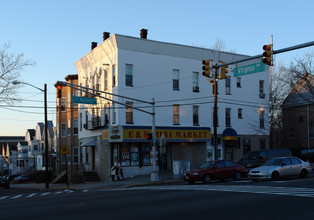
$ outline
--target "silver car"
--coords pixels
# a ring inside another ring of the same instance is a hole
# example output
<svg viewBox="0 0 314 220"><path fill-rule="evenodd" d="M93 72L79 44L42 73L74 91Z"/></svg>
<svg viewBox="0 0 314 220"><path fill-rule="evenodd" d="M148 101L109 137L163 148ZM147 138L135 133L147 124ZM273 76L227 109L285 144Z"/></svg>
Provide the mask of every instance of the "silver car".
<svg viewBox="0 0 314 220"><path fill-rule="evenodd" d="M305 178L310 173L312 169L309 162L305 162L300 159L296 157L277 157L267 161L261 166L250 170L248 174L248 177L253 180L258 180L267 179L276 180L282 177L293 176L300 176L300 178Z"/></svg>

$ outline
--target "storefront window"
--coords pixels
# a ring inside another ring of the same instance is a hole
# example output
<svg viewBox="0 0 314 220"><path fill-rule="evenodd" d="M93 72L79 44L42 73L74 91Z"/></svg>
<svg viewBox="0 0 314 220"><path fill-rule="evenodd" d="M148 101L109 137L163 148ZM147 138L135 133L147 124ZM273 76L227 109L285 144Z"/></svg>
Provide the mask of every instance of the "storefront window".
<svg viewBox="0 0 314 220"><path fill-rule="evenodd" d="M150 147L142 147L142 165L145 166L149 166L150 164Z"/></svg>
<svg viewBox="0 0 314 220"><path fill-rule="evenodd" d="M121 149L121 166L130 166L130 155L129 146L122 146Z"/></svg>
<svg viewBox="0 0 314 220"><path fill-rule="evenodd" d="M136 146L132 146L131 149L131 166L138 166L139 164L139 148Z"/></svg>

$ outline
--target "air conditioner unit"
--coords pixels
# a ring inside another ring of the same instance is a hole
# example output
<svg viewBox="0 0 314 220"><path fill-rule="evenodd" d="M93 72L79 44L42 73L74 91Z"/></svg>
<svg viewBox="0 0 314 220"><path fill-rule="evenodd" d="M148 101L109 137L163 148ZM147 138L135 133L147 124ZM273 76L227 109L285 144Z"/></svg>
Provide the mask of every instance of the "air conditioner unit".
<svg viewBox="0 0 314 220"><path fill-rule="evenodd" d="M264 93L260 93L259 96L261 98L265 98L265 94Z"/></svg>

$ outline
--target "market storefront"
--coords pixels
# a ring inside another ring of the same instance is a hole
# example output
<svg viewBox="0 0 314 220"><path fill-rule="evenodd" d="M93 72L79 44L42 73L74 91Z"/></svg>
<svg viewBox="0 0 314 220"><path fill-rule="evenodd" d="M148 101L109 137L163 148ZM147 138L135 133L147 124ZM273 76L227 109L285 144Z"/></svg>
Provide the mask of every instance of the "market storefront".
<svg viewBox="0 0 314 220"><path fill-rule="evenodd" d="M110 163L112 167L118 160L123 168L125 177L150 174L152 170L153 156L153 152L152 141L146 139L147 134L151 132L151 127L147 126L112 126L107 129L103 130L102 142L107 142L110 149ZM211 137L210 128L206 127L177 127L156 127L156 163L159 170L163 170L172 171L172 161L177 159L184 160L188 160L192 163L195 161L199 161L199 157L203 157L206 158L206 143L210 141ZM164 141L160 141L161 138Z"/></svg>

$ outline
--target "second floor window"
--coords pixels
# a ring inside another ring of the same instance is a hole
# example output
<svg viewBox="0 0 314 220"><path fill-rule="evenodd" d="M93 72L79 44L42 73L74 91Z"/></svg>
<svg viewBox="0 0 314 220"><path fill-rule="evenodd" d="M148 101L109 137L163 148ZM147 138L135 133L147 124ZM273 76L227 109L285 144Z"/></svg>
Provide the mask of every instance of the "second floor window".
<svg viewBox="0 0 314 220"><path fill-rule="evenodd" d="M61 110L62 112L66 111L66 98L61 98Z"/></svg>
<svg viewBox="0 0 314 220"><path fill-rule="evenodd" d="M126 123L129 124L133 124L133 114L132 107L133 103L131 102L126 102L127 107L126 108Z"/></svg>
<svg viewBox="0 0 314 220"><path fill-rule="evenodd" d="M126 64L125 68L126 72L125 79L126 80L125 83L126 86L133 86L133 65L129 64Z"/></svg>
<svg viewBox="0 0 314 220"><path fill-rule="evenodd" d="M230 108L226 108L225 111L225 123L226 127L231 127L231 113L230 115L231 109Z"/></svg>
<svg viewBox="0 0 314 220"><path fill-rule="evenodd" d="M237 88L241 88L241 77L237 77L236 80L237 78L236 84Z"/></svg>
<svg viewBox="0 0 314 220"><path fill-rule="evenodd" d="M107 90L108 86L108 73L107 69L105 70L104 71L104 90Z"/></svg>
<svg viewBox="0 0 314 220"><path fill-rule="evenodd" d="M173 90L179 90L179 70L175 69L173 69Z"/></svg>
<svg viewBox="0 0 314 220"><path fill-rule="evenodd" d="M74 119L73 122L73 133L74 135L78 135L78 119Z"/></svg>
<svg viewBox="0 0 314 220"><path fill-rule="evenodd" d="M179 105L173 105L173 124L179 124Z"/></svg>
<svg viewBox="0 0 314 220"><path fill-rule="evenodd" d="M61 135L62 137L66 137L66 132L67 134L66 129L66 123L61 123Z"/></svg>
<svg viewBox="0 0 314 220"><path fill-rule="evenodd" d="M259 116L260 118L260 128L262 129L266 128L264 126L264 110L260 110Z"/></svg>
<svg viewBox="0 0 314 220"><path fill-rule="evenodd" d="M242 109L240 107L238 110L238 119L242 119Z"/></svg>
<svg viewBox="0 0 314 220"><path fill-rule="evenodd" d="M199 106L195 105L194 107L193 105L193 125L197 125L195 126L199 125Z"/></svg>
<svg viewBox="0 0 314 220"><path fill-rule="evenodd" d="M265 81L261 80L259 82L259 97L261 98L265 98L264 89L264 82Z"/></svg>
<svg viewBox="0 0 314 220"><path fill-rule="evenodd" d="M112 68L112 87L115 87L116 85L116 65L113 65Z"/></svg>

